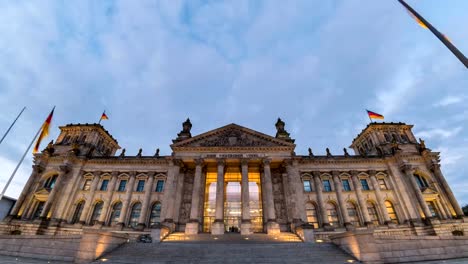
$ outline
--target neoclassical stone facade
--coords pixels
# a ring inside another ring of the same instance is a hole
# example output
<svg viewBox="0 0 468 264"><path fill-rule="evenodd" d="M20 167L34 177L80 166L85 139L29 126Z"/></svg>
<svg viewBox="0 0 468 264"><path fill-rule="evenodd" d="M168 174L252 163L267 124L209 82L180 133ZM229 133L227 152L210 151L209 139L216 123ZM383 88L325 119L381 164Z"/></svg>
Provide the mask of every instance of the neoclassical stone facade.
<svg viewBox="0 0 468 264"><path fill-rule="evenodd" d="M417 141L411 130L412 126L401 123L371 123L354 139L350 147L356 154L349 154L345 148L343 154L328 153L322 156L314 155L310 149L307 155L296 155L294 141L286 130L284 122L278 118L275 137L234 124L229 125L192 137L190 119L183 123L183 128L171 145L173 153L169 156L160 156L158 149L154 156L128 155L123 149L117 156L118 142L99 124L72 124L60 127L61 133L54 143L50 143L42 153L35 155L33 171L8 220L19 224L38 223L37 229L74 230L91 226L95 229L140 231L163 227L172 232L223 234L227 232L238 232L242 234L292 232L299 228L314 228L316 234L361 229L387 229L432 227L462 218L463 213L441 171L439 154L428 149L422 141Z"/></svg>

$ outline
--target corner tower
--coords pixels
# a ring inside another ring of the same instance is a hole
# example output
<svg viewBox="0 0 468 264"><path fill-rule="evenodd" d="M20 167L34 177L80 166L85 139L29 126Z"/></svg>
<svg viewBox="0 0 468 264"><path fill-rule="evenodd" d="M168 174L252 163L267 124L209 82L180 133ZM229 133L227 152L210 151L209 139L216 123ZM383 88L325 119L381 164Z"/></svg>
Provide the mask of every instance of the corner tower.
<svg viewBox="0 0 468 264"><path fill-rule="evenodd" d="M357 155L368 156L391 154L398 149L406 152L418 152L419 145L412 131L412 125L408 125L404 123L374 123L367 124L367 126L353 141L350 148L352 148Z"/></svg>
<svg viewBox="0 0 468 264"><path fill-rule="evenodd" d="M69 124L68 125L59 127L61 132L53 146L54 150L54 153L59 154L65 153L71 150L76 152L77 155L100 156L113 156L120 147L117 142L101 124L89 124Z"/></svg>

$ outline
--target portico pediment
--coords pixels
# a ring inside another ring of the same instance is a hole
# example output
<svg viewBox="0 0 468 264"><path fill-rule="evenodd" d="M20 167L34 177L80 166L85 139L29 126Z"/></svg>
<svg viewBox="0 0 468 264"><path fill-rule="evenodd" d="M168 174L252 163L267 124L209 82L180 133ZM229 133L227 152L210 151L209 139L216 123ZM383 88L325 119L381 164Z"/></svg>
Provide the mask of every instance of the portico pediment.
<svg viewBox="0 0 468 264"><path fill-rule="evenodd" d="M259 150L277 149L289 151L293 151L295 147L295 144L281 140L271 136L243 127L236 124L231 124L226 126L200 134L196 136L176 143L170 146L174 151L181 150L206 150L215 149L219 150L224 149L228 150L239 149L246 149L250 150L254 149Z"/></svg>

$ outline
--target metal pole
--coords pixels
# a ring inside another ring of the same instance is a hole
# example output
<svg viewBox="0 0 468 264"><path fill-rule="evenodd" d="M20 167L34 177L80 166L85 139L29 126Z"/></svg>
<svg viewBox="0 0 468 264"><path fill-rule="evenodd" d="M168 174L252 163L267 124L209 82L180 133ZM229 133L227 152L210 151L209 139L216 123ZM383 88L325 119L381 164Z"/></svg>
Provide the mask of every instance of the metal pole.
<svg viewBox="0 0 468 264"><path fill-rule="evenodd" d="M7 182L0 195L0 199L1 201L7 189L16 173L23 161L25 157L29 151L31 147L40 133L42 129L42 126L41 126L31 142L23 155L21 159L14 170L12 174Z"/></svg>
<svg viewBox="0 0 468 264"><path fill-rule="evenodd" d="M434 27L403 0L398 0L404 7L416 17L424 24L425 24L432 33L450 50L465 66L467 69L468 67L468 59L449 41Z"/></svg>
<svg viewBox="0 0 468 264"><path fill-rule="evenodd" d="M26 108L27 107L24 107L13 122L7 130L3 136L0 140L0 144L2 143L4 139L7 135L18 119Z"/></svg>

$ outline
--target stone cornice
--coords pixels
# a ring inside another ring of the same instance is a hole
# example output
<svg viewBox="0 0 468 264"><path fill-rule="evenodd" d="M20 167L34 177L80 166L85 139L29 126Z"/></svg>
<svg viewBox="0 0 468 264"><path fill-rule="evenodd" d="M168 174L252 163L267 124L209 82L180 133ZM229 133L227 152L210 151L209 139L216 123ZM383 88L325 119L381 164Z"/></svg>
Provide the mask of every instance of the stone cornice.
<svg viewBox="0 0 468 264"><path fill-rule="evenodd" d="M101 130L102 134L104 135L119 148L118 141L115 139L113 137L101 124L95 124L97 123L91 124L87 123L83 124L77 123L79 124L68 124L65 126L60 126L59 128L63 131L84 131Z"/></svg>

